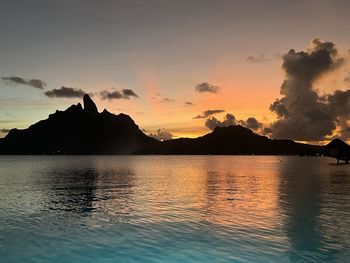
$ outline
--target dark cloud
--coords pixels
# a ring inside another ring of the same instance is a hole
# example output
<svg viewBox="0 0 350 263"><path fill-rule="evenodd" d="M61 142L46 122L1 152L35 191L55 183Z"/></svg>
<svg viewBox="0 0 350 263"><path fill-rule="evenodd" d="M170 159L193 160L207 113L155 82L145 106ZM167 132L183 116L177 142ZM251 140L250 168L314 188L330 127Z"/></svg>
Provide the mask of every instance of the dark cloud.
<svg viewBox="0 0 350 263"><path fill-rule="evenodd" d="M193 119L197 119L206 118L212 115L219 113L225 112L225 110L208 110L204 111L202 114L196 115L198 116L193 117Z"/></svg>
<svg viewBox="0 0 350 263"><path fill-rule="evenodd" d="M185 101L185 105L188 106L193 106L194 104L194 103L189 101Z"/></svg>
<svg viewBox="0 0 350 263"><path fill-rule="evenodd" d="M233 114L227 113L223 121L221 121L217 119L214 117L208 118L205 123L205 126L211 130L213 130L217 127L227 127L232 125L236 125L237 123L236 119Z"/></svg>
<svg viewBox="0 0 350 263"><path fill-rule="evenodd" d="M259 122L256 118L252 117L250 117L245 121L239 121L241 125L249 129L256 131L262 128L263 126L263 124Z"/></svg>
<svg viewBox="0 0 350 263"><path fill-rule="evenodd" d="M47 84L43 81L39 79L25 79L21 77L16 76L13 76L9 77L3 77L1 78L6 84L10 86L15 85L24 85L40 89L44 89L45 88Z"/></svg>
<svg viewBox="0 0 350 263"><path fill-rule="evenodd" d="M256 132L263 133L264 129L263 124L253 117L250 117L245 120L237 120L232 113L227 113L223 120L221 121L217 119L214 117L208 118L205 123L205 126L211 130L215 129L215 127L226 127L234 125L240 125L247 128L255 131Z"/></svg>
<svg viewBox="0 0 350 263"><path fill-rule="evenodd" d="M260 54L257 56L249 56L246 58L246 62L247 61L250 63L264 63L270 61L270 59L268 59L264 54Z"/></svg>
<svg viewBox="0 0 350 263"><path fill-rule="evenodd" d="M262 134L265 135L270 135L272 133L272 129L269 127L264 127L262 130Z"/></svg>
<svg viewBox="0 0 350 263"><path fill-rule="evenodd" d="M66 87L62 86L62 87L58 89L54 89L49 91L47 91L44 93L47 97L54 98L80 98L84 96L84 94L86 94L83 90L76 88Z"/></svg>
<svg viewBox="0 0 350 263"><path fill-rule="evenodd" d="M106 90L100 92L101 99L106 100L106 99L110 100L119 99L130 99L130 97L134 97L138 98L138 96L133 90L129 89L123 89L120 91L116 90L112 91L108 91Z"/></svg>
<svg viewBox="0 0 350 263"><path fill-rule="evenodd" d="M130 97L134 97L138 98L138 95L131 89L123 89L122 92L124 96Z"/></svg>
<svg viewBox="0 0 350 263"><path fill-rule="evenodd" d="M208 93L217 93L221 88L218 86L213 85L207 82L203 82L205 83L201 83L197 85L196 84L195 90L198 92L203 93L207 92Z"/></svg>
<svg viewBox="0 0 350 263"><path fill-rule="evenodd" d="M168 131L164 129L159 129L155 131L155 132L147 134L149 135L149 136L161 141L168 140L172 139L174 136L173 134Z"/></svg>
<svg viewBox="0 0 350 263"><path fill-rule="evenodd" d="M160 99L160 102L164 103L173 102L174 102L174 99L172 98L164 97Z"/></svg>
<svg viewBox="0 0 350 263"><path fill-rule="evenodd" d="M280 93L283 97L277 100L271 104L270 110L277 114L277 120L271 124L272 133L272 137L277 138L285 138L310 141L315 140L322 140L327 136L331 135L336 127L337 118L332 111L329 103L319 96L313 85L321 76L339 67L342 63L343 59L338 57L336 46L331 42L323 42L318 39L313 39L311 48L306 51L295 52L292 48L287 54L283 55L283 63L282 67L286 73L286 78L281 87Z"/></svg>
<svg viewBox="0 0 350 263"><path fill-rule="evenodd" d="M337 90L332 94L330 94L326 95L327 103L328 103L330 112L340 128L340 134L339 134L341 138L346 140L350 138L350 128L348 124L348 122L350 114L350 90L343 91L339 90Z"/></svg>
<svg viewBox="0 0 350 263"><path fill-rule="evenodd" d="M123 94L119 91L108 91L104 90L106 91L101 91L100 93L101 99L106 100L106 99L110 100L117 99L121 99L123 98Z"/></svg>
<svg viewBox="0 0 350 263"><path fill-rule="evenodd" d="M350 90L343 91L339 90L337 90L332 94L328 94L327 97L327 101L331 112L333 116L342 117L349 117L350 115Z"/></svg>
<svg viewBox="0 0 350 263"><path fill-rule="evenodd" d="M287 109L282 100L276 99L270 106L270 110L276 113L279 118L287 118L289 116L288 113Z"/></svg>

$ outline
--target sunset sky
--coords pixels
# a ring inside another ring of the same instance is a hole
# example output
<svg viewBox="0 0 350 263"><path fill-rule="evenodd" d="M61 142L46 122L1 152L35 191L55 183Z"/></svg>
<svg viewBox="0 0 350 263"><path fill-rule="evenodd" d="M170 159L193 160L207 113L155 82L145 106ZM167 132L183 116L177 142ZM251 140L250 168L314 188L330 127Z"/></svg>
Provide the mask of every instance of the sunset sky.
<svg viewBox="0 0 350 263"><path fill-rule="evenodd" d="M225 126L225 121L246 126L274 138L288 138L300 141L320 141L339 136L346 140L350 140L350 129L348 125L350 110L350 69L349 65L350 33L350 1L248 1L163 0L127 1L93 1L87 0L33 1L1 0L0 17L0 122L1 138L12 128L24 128L46 117L57 109L62 110L81 101L81 91L91 94L101 112L104 108L116 114L122 112L130 115L147 134L163 129L171 134L175 137L194 137L208 133L215 122ZM284 80L288 80L288 84L284 85L285 94L279 94ZM269 106L279 99L274 108ZM317 89L317 98L312 96ZM288 111L281 114L281 109Z"/></svg>

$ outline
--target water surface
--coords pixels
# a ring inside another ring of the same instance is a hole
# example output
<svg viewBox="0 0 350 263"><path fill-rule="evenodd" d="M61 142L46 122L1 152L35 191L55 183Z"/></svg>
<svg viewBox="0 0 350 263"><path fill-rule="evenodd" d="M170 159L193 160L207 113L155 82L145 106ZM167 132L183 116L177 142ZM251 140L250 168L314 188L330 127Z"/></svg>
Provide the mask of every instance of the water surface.
<svg viewBox="0 0 350 263"><path fill-rule="evenodd" d="M309 262L347 262L350 258L350 166L329 164L334 160L326 158L246 156L79 156L0 156L0 262L7 262Z"/></svg>

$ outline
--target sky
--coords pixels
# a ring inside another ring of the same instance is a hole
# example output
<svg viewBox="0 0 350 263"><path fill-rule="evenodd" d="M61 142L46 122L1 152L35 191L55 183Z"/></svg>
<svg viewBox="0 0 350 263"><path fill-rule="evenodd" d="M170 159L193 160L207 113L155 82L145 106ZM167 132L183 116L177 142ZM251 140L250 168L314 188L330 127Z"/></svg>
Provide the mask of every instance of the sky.
<svg viewBox="0 0 350 263"><path fill-rule="evenodd" d="M299 1L256 1L156 0L120 1L64 0L58 1L20 0L2 0L0 12L0 137L5 136L8 130L14 128L25 128L58 110L64 110L72 104L80 102L83 93L90 93L101 112L105 108L116 114L123 112L131 116L146 133L161 139L181 137L196 137L207 133L217 126L239 124L272 138L287 138L299 141L322 142L337 137L350 140L350 129L348 123L350 111L350 68L348 63L350 44L350 1Z"/></svg>

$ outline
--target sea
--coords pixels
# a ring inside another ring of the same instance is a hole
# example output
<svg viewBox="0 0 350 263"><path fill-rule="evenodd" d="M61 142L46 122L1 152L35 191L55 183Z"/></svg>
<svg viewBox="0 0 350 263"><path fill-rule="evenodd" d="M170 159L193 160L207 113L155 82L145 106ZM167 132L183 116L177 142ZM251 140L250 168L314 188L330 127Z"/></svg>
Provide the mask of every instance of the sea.
<svg viewBox="0 0 350 263"><path fill-rule="evenodd" d="M155 262L216 262L350 262L350 165L336 165L335 159L319 157L272 156L206 156L0 156L0 263L35 262L102 262L138 262L142 263Z"/></svg>

